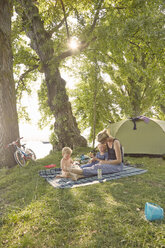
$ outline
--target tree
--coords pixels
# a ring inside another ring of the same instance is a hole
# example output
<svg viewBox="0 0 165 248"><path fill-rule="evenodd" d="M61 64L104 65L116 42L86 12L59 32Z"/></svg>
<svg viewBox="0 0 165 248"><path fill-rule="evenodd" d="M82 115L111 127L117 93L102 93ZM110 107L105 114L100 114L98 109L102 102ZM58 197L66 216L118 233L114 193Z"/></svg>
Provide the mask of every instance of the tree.
<svg viewBox="0 0 165 248"><path fill-rule="evenodd" d="M75 56L81 52L83 58L87 58L90 64L93 60L87 56L88 51L93 51L93 57L96 56L101 72L107 72L112 80L107 88L107 94L111 96L110 104L105 104L112 107L113 116L110 117L112 121L119 118L147 113L153 116L153 105L160 109L160 101L158 101L158 95L163 85L164 48L164 37L163 39L164 21L163 0L153 1L155 0L147 1L136 0L128 1L124 0L120 1L91 1L83 0L80 5L76 1L56 1L40 0L36 1L32 0L15 0L17 12L22 18L22 27L30 39L34 54L37 58L38 69L45 73L45 83L47 92L49 107L55 118L55 129L60 148L64 145L73 145L82 144L75 138L80 136L76 123L74 119L65 89L65 82L61 77L60 70L68 57ZM68 43L73 35L79 38L79 47L75 50L67 49L67 41ZM108 106L107 111L110 111Z"/></svg>
<svg viewBox="0 0 165 248"><path fill-rule="evenodd" d="M65 87L66 82L62 78L60 72L60 65L67 57L76 54L72 49L66 50L66 45L70 38L67 20L67 15L74 12L76 13L77 3L72 1L72 3L68 2L67 11L63 1L57 2L55 6L53 5L54 1L49 1L47 8L47 16L45 17L45 1L21 0L15 1L17 13L22 16L22 25L27 35L31 41L31 46L36 53L40 61L40 69L45 75L45 80L47 88L48 102L49 107L55 118L54 130L58 140L58 144L57 148L60 149L64 146L86 146L86 140L80 134L75 118L72 113L71 105L68 99ZM81 38L77 52L80 52L86 48L94 38L91 34L99 17L99 12L102 0L92 6L95 8L92 12L94 17L91 24L91 18L87 17L88 23L85 31ZM62 25L65 21L66 33ZM83 21L79 14L79 23ZM59 24L54 27L54 23ZM63 14L65 18L61 18ZM82 23L80 27L84 27ZM84 4L88 3L85 0ZM89 39L82 39L87 37ZM72 32L74 35L74 30ZM39 5L39 8L36 6Z"/></svg>
<svg viewBox="0 0 165 248"><path fill-rule="evenodd" d="M154 98L158 95L158 91L159 85L158 80L159 74L155 70L155 63L151 62L146 58L146 54L141 54L141 51L136 52L130 49L130 54L127 50L127 55L125 56L125 60L122 64L118 63L115 68L110 64L106 65L105 71L111 76L113 83L110 87L112 91L114 96L114 100L121 110L121 114L129 117L133 117L145 114L149 116L153 114L151 109L154 103Z"/></svg>
<svg viewBox="0 0 165 248"><path fill-rule="evenodd" d="M164 118L165 95L164 92L164 64L165 60L164 53L164 14L162 1L148 1L150 2L134 0L135 1L106 2L104 6L104 17L100 20L99 24L95 30L95 34L97 38L97 46L95 42L90 47L91 54L89 56L89 50L85 50L85 66L80 67L79 75L82 75L80 81L75 91L74 96L78 95L74 100L73 106L77 117L79 117L79 124L82 129L88 126L93 127L93 109L94 103L92 99L95 92L95 77L90 71L94 55L99 65L100 76L97 82L99 81L99 89L97 110L99 114L97 121L97 129L101 129L106 122L107 115L109 115L109 120L113 122L121 118L137 116L145 114L150 117L156 116L162 119ZM102 95L100 86L102 81L107 94ZM106 80L103 74L108 74L111 80ZM161 42L158 44L157 40ZM92 134L91 130L90 139ZM93 56L91 55L93 50Z"/></svg>
<svg viewBox="0 0 165 248"><path fill-rule="evenodd" d="M6 149L6 145L19 137L18 123L17 116L16 105L15 86L13 76L12 50L11 47L11 18L12 8L11 1L1 0L0 3L0 10L1 8L0 15L0 141L1 139L0 146L0 167L5 166L11 167L15 165L15 162L12 150Z"/></svg>
<svg viewBox="0 0 165 248"><path fill-rule="evenodd" d="M163 109L158 99L164 83L164 64L165 60L164 51L164 16L163 1L143 1L135 0L133 1L122 1L114 3L113 5L109 2L106 8L106 17L98 29L98 39L104 39L104 43L99 43L99 47L100 55L98 59L103 64L102 68L103 72L108 73L113 82L110 87L121 115L129 117L145 114L149 116L154 116L157 110L157 116L160 116L161 109ZM164 103L165 97L161 93L161 102ZM156 104L157 109L153 110ZM159 39L160 43L157 42Z"/></svg>
<svg viewBox="0 0 165 248"><path fill-rule="evenodd" d="M77 72L80 79L78 84L76 84L76 88L70 91L70 95L75 98L72 101L73 110L78 121L80 129L84 131L85 129L89 128L89 138L88 136L89 141L93 143L93 147L95 146L95 142L96 134L101 130L106 127L110 120L113 121L120 119L117 113L118 111L116 107L112 93L110 89L110 84L106 83L101 73L101 65L96 59L97 55L95 49L95 55L93 56L90 51L86 52L86 56Z"/></svg>

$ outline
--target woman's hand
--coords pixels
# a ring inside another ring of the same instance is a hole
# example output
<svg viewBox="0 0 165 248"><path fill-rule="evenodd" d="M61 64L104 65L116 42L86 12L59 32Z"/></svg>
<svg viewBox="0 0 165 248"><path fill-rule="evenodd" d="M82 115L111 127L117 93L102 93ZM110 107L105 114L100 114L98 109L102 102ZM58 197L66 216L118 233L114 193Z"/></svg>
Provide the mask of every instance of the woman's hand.
<svg viewBox="0 0 165 248"><path fill-rule="evenodd" d="M107 161L103 160L99 160L99 164L102 165L103 164L107 164Z"/></svg>
<svg viewBox="0 0 165 248"><path fill-rule="evenodd" d="M90 160L92 160L92 162L94 162L98 160L96 157L94 157Z"/></svg>

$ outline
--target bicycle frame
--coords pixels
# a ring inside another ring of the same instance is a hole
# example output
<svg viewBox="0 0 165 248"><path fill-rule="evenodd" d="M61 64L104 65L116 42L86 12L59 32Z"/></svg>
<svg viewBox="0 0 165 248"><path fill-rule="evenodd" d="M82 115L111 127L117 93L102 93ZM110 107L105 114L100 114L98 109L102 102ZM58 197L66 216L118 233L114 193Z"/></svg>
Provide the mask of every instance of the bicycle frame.
<svg viewBox="0 0 165 248"><path fill-rule="evenodd" d="M20 143L19 145L19 140L23 138L24 137L20 138L7 145L7 147L13 146L15 150L14 155L14 157L17 163L19 163L20 166L24 166L27 160L34 160L32 161L36 160L36 156L33 150L32 150L28 148L27 147L27 151L26 152L25 144L21 145Z"/></svg>
<svg viewBox="0 0 165 248"><path fill-rule="evenodd" d="M22 153L26 161L29 157L30 160L31 158L30 154L28 154L20 148L21 147L16 146L16 149Z"/></svg>

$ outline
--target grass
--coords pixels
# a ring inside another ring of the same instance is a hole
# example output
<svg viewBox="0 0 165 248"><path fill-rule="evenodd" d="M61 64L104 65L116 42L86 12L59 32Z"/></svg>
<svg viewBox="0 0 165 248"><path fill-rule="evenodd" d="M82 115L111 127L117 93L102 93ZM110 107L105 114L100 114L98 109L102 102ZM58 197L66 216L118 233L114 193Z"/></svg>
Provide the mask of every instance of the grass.
<svg viewBox="0 0 165 248"><path fill-rule="evenodd" d="M2 168L0 172L0 247L21 248L59 248L63 247L68 248L110 248L127 247L152 248L165 247L165 220L150 222L146 221L144 214L145 202L151 202L156 203L165 209L165 161L161 158L134 158L126 157L126 160L133 164L140 164L141 168L148 169L148 172L144 174L93 185L71 189L55 189L51 186L42 178L38 176L38 172L44 168L43 166L52 163L60 164L61 154L57 152L37 161L35 165L30 163L23 168L17 167L10 169ZM73 157L79 154L88 152L80 149L73 154Z"/></svg>

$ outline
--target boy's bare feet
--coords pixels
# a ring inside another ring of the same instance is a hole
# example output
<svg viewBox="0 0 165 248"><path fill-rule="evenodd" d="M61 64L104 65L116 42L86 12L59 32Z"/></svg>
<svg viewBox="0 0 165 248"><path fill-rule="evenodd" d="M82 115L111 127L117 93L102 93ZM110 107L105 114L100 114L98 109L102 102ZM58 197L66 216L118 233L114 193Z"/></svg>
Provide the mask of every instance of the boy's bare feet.
<svg viewBox="0 0 165 248"><path fill-rule="evenodd" d="M54 178L62 178L62 176L60 175L58 175Z"/></svg>
<svg viewBox="0 0 165 248"><path fill-rule="evenodd" d="M73 181L77 181L79 178L83 178L84 176L72 173L70 173L70 177Z"/></svg>

